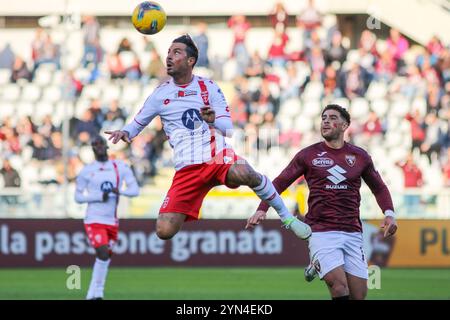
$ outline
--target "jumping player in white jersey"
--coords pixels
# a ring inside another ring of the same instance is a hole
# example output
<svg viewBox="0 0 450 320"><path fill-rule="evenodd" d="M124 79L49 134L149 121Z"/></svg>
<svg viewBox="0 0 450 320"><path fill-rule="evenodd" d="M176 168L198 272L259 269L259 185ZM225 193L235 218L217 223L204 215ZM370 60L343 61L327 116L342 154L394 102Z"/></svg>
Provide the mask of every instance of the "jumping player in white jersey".
<svg viewBox="0 0 450 320"><path fill-rule="evenodd" d="M86 298L90 300L98 300L103 299L103 294L105 282L112 253L112 247L117 240L118 230L118 224L117 209L120 195L124 195L129 197L133 197L139 195L139 188L136 180L129 166L119 160L109 160L107 152L107 143L105 139L101 137L95 137L92 142L92 146L96 161L85 166L77 177L75 199L79 203L88 203L85 220L84 218L85 229L91 244L96 249L96 260L94 265L92 277L89 289ZM125 182L126 188L122 188Z"/></svg>
<svg viewBox="0 0 450 320"><path fill-rule="evenodd" d="M237 156L225 141L225 136L231 137L233 127L228 106L224 96L219 87L213 81L194 75L193 69L198 57L198 49L188 34L175 39L170 46L166 60L167 72L172 78L159 86L148 98L139 112L132 121L121 130L106 132L114 144L121 140L128 143L135 137L159 114L170 144L174 150L176 175L161 207L157 222L157 235L162 239L171 239L180 229L185 221L198 219L199 211L204 198L212 187L223 184L231 188L236 188L242 185L248 186L263 200L276 210L286 228L291 229L300 239L307 239L311 233L310 227L297 219L290 213L268 178L258 173L243 159Z"/></svg>

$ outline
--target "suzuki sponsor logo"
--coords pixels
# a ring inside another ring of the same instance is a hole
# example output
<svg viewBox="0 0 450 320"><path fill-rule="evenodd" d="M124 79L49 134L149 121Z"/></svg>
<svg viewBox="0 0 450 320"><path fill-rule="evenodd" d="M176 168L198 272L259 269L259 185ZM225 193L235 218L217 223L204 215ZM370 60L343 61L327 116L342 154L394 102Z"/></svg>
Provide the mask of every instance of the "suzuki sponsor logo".
<svg viewBox="0 0 450 320"><path fill-rule="evenodd" d="M316 158L312 160L312 165L318 167L328 167L333 165L334 163L334 161L332 159L328 158L320 157L322 158Z"/></svg>
<svg viewBox="0 0 450 320"><path fill-rule="evenodd" d="M327 176L327 180L328 179L335 184L333 185L326 185L327 190L328 189L347 189L347 185L338 185L342 182L346 180L346 176L342 175L348 172L338 165L336 165L326 171L332 175Z"/></svg>

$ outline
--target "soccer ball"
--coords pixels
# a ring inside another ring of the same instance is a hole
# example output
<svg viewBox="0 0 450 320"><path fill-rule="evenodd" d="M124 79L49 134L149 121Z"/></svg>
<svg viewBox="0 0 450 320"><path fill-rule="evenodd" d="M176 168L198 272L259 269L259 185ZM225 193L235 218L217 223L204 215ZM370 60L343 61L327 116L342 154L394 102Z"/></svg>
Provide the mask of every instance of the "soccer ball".
<svg viewBox="0 0 450 320"><path fill-rule="evenodd" d="M146 1L139 4L134 10L132 16L132 22L135 28L140 32L144 34L149 35L155 34L162 30L165 26L167 17L165 12L161 6L157 3L152 1Z"/></svg>

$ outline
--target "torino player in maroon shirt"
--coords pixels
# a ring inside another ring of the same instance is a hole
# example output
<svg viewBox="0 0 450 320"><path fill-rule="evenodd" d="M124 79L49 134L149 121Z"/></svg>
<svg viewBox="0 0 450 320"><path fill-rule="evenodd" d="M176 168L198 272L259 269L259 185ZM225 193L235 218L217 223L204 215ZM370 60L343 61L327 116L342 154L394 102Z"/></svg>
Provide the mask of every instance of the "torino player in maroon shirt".
<svg viewBox="0 0 450 320"><path fill-rule="evenodd" d="M309 210L305 217L305 222L311 226L313 232L309 240L310 257L315 270L326 283L333 299L364 299L367 293L367 281L368 275L367 262L363 249L362 228L359 209L361 197L359 192L361 185L361 177L365 181L375 196L378 204L386 216L382 226L385 230L385 237L393 235L397 229L393 205L389 191L375 168L371 158L366 151L344 141L344 133L350 124L350 115L345 109L337 105L327 105L322 113L321 131L324 141L312 145L300 151L289 164L272 183L280 194L296 180L303 175L307 181L310 192L308 202ZM248 219L247 227L253 227L266 217L267 205L262 201L255 214Z"/></svg>

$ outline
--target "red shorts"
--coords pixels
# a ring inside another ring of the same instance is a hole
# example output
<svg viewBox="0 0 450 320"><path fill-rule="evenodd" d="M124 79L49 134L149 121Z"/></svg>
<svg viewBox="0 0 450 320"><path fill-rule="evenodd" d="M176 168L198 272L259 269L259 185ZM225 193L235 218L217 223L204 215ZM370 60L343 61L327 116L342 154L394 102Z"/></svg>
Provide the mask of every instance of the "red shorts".
<svg viewBox="0 0 450 320"><path fill-rule="evenodd" d="M93 247L96 248L106 245L112 248L114 244L118 238L118 226L109 225L94 223L92 224L85 224L85 229L88 236L90 242Z"/></svg>
<svg viewBox="0 0 450 320"><path fill-rule="evenodd" d="M242 160L230 149L224 149L209 162L200 164L190 165L177 171L173 179L172 184L160 209L160 213L181 213L187 215L186 221L199 219L199 212L204 198L211 189L218 185L226 185L226 176L231 166L239 160ZM238 188L235 186L227 186L230 188Z"/></svg>

